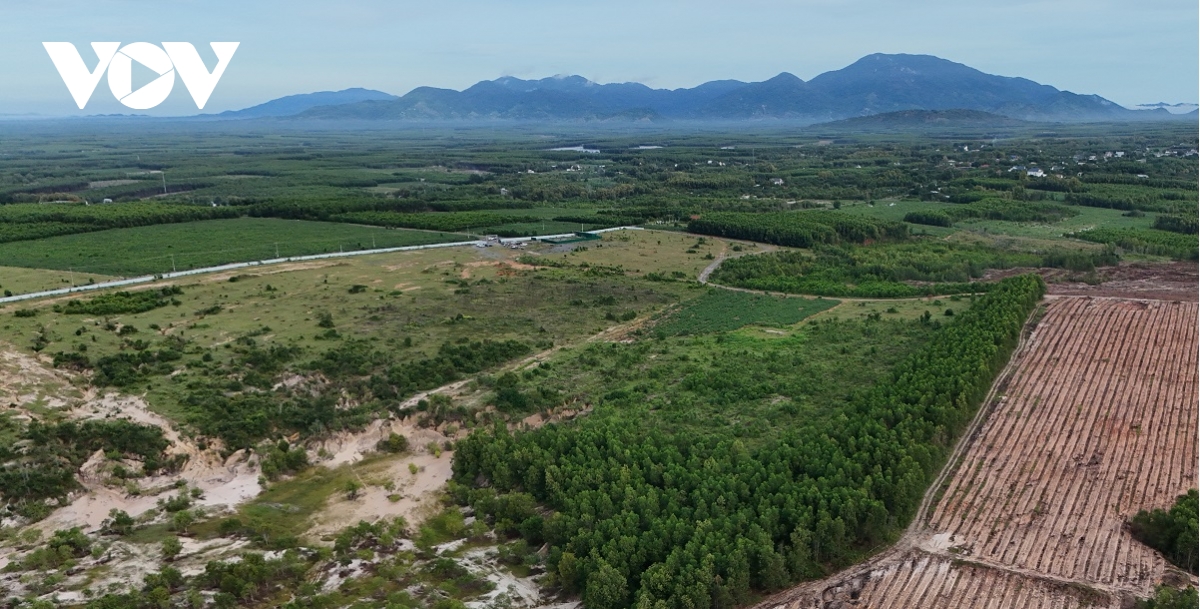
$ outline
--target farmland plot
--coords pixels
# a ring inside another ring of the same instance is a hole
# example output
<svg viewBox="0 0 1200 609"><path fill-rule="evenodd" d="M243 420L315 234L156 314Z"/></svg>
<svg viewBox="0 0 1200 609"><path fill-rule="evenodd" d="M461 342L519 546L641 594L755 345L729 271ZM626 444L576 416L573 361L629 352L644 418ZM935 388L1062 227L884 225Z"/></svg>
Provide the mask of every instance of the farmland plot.
<svg viewBox="0 0 1200 609"><path fill-rule="evenodd" d="M1146 591L1163 572L1163 559L1122 530L1123 523L1140 509L1169 506L1176 497L1195 484L1197 452L1196 305L1153 301L1065 299L1053 303L1009 389L971 449L930 522L931 531L954 535L954 545L976 560L1031 569L1056 576Z"/></svg>
<svg viewBox="0 0 1200 609"><path fill-rule="evenodd" d="M1132 538L1123 523L1141 509L1170 506L1176 496L1194 486L1197 475L1197 303L1069 297L1050 300L1045 315L996 388L985 423L967 441L963 455L939 500L893 550L826 580L802 586L763 602L761 607L796 609L836 607L1032 607L1121 606L1133 596L1149 596L1160 581L1185 578L1156 552Z"/></svg>

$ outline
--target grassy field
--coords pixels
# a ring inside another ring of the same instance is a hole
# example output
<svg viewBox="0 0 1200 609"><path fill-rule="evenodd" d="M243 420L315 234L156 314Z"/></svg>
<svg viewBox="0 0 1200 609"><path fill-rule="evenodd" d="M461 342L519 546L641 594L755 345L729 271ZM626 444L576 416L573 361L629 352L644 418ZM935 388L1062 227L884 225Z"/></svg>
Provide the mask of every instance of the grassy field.
<svg viewBox="0 0 1200 609"><path fill-rule="evenodd" d="M690 301L656 327L659 332L668 335L687 335L735 330L747 325L786 326L794 324L808 317L837 305L839 301L827 299L790 298L724 290L714 288L700 297Z"/></svg>
<svg viewBox="0 0 1200 609"><path fill-rule="evenodd" d="M1123 210L1078 206L1070 206L1077 215L1052 223L1018 222L978 219L967 219L956 222L952 228L911 224L910 229L913 233L946 236L963 230L982 235L999 235L1039 240L1054 240L1059 247L1068 247L1079 241L1062 238L1067 233L1094 228L1150 228L1159 214L1147 211L1142 217L1125 216ZM872 205L862 202L850 202L843 204L842 211L887 220L902 221L907 213L954 209L959 204L930 201L906 200L877 201Z"/></svg>
<svg viewBox="0 0 1200 609"><path fill-rule="evenodd" d="M705 433L730 429L750 447L771 438L793 421L837 415L851 392L874 384L901 358L923 345L934 331L933 326L892 316L882 319L815 319L781 328L744 327L738 330L701 333L688 336L668 336L631 343L595 343L567 350L546 365L523 374L516 390L527 396L554 395L596 405L591 417L611 417L639 421L644 428Z"/></svg>
<svg viewBox="0 0 1200 609"><path fill-rule="evenodd" d="M321 253L436 243L467 239L463 235L318 222L261 218L238 218L109 230L30 241L22 241L0 244L0 259L6 266L79 271L109 275L129 276L160 273L237 262Z"/></svg>
<svg viewBox="0 0 1200 609"><path fill-rule="evenodd" d="M666 273L669 278L692 280L722 252L729 252L732 247L738 247L747 253L761 252L770 247L754 244L733 242L671 231L653 230L629 230L605 233L602 242L581 243L569 253L551 250L544 255L576 263L586 263L592 265L618 266L633 274L645 274L653 272Z"/></svg>
<svg viewBox="0 0 1200 609"><path fill-rule="evenodd" d="M964 312L971 304L971 296L952 295L909 299L873 300L845 300L836 306L816 314L811 319L819 321L827 319L852 320L866 320L876 317L887 320L909 320L921 318L928 311L932 319L950 321L950 317L945 314L948 309L956 313Z"/></svg>
<svg viewBox="0 0 1200 609"><path fill-rule="evenodd" d="M972 219L963 221L956 225L968 230L983 233L997 233L1012 236L1045 239L1060 239L1063 235L1081 230L1097 228L1150 228L1159 214L1147 211L1143 217L1124 216L1122 210L1075 206L1070 207L1079 214L1051 224L1037 223L1022 223Z"/></svg>
<svg viewBox="0 0 1200 609"><path fill-rule="evenodd" d="M112 276L91 273L3 266L0 269L0 293L6 293L19 294L49 290L91 283L98 283L113 279Z"/></svg>
<svg viewBox="0 0 1200 609"><path fill-rule="evenodd" d="M85 351L93 359L127 350L131 340L158 346L181 341L189 355L183 362L186 371L172 376L151 376L137 386L155 410L178 421L186 420L188 409L180 402L189 384L204 377L208 368L236 359L235 342L249 340L262 346L285 345L300 349L299 363L307 362L351 339L363 339L404 362L434 356L441 345L466 340L515 340L539 348L574 342L614 325L614 319L652 314L688 296L695 287L694 276L705 262L700 255L686 253L696 238L672 234L657 235L612 233L590 249L552 255L553 246L538 243L525 250L468 247L417 251L278 265L175 280L184 292L176 297L180 304L138 313L99 317L56 313L50 308L68 299L51 299L0 307L0 333L13 345L26 349L44 340L43 353ZM606 251L619 260L638 260L641 273L589 274L586 256ZM516 262L518 257L539 252L549 261L563 261L568 267L533 270ZM647 273L684 276L687 281L646 281ZM35 317L15 317L17 310L37 310ZM328 315L333 328L318 326L321 316ZM90 294L69 297L83 301L96 297ZM211 364L194 359L208 353ZM133 328L120 335L116 326Z"/></svg>

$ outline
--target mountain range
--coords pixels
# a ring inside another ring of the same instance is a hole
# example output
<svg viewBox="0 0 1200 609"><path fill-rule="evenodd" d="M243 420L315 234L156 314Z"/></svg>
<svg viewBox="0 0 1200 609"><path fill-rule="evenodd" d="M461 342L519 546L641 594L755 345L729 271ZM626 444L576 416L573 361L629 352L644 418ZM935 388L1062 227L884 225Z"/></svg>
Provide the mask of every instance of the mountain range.
<svg viewBox="0 0 1200 609"><path fill-rule="evenodd" d="M961 64L928 55L871 54L842 69L823 73L807 81L785 72L763 82L721 80L708 82L693 88L655 89L639 83L598 84L580 76L560 76L536 80L506 77L480 82L462 91L421 86L400 97L364 89L290 96L238 111L222 113L215 118L287 117L298 120L448 120L657 121L691 120L710 121L778 120L817 123L910 110L966 110L984 112L1023 121L1052 121L1056 122L1196 119L1197 113L1173 114L1162 108L1132 110L1096 95L1080 95L1026 79L991 75Z"/></svg>

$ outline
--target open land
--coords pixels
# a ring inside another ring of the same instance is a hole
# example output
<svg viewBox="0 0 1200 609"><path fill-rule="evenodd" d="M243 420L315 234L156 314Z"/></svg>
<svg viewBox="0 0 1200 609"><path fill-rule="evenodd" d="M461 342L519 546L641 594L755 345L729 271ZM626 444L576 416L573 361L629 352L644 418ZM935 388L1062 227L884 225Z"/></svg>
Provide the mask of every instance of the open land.
<svg viewBox="0 0 1200 609"><path fill-rule="evenodd" d="M239 606L621 609L637 606L785 609L869 607L1130 607L1140 599L1195 587L1197 577L1133 535L1139 510L1169 508L1197 479L1196 133L1181 126L1063 125L1055 132L821 135L769 128L734 133L598 130L548 134L535 129L368 132L196 129L194 150L170 145L177 134L152 129L102 150L108 132L14 126L0 158L0 291L18 294L243 261L480 239L575 233L565 238L276 263L0 305L0 598L18 607ZM1040 179L1007 168L1017 164L1056 168ZM646 229L585 233L630 224Z"/></svg>

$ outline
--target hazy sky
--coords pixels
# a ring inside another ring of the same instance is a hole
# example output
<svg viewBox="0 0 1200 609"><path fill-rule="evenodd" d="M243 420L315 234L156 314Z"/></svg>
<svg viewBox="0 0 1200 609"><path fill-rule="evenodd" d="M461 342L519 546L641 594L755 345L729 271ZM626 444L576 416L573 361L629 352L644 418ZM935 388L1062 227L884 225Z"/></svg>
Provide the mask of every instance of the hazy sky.
<svg viewBox="0 0 1200 609"><path fill-rule="evenodd" d="M692 0L688 2L645 0L568 1L558 0L359 0L2 0L0 14L0 114L33 112L54 115L79 113L40 42L75 42L90 69L96 61L88 42L192 41L211 67L215 61L208 41L236 41L242 43L204 112L241 108L288 94L362 86L400 95L419 85L461 89L478 81L508 75L531 79L571 72L599 82L636 81L663 88L689 87L713 79L763 80L785 70L806 80L875 52L932 54L996 74L1023 77L1078 93L1096 94L1126 105L1151 102L1196 102L1199 93L1198 6L1197 0L917 0ZM150 113L195 114L197 109L178 80L170 99ZM102 79L84 113L131 112L116 102Z"/></svg>

